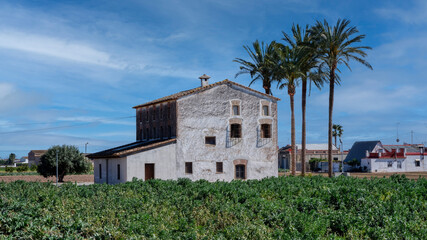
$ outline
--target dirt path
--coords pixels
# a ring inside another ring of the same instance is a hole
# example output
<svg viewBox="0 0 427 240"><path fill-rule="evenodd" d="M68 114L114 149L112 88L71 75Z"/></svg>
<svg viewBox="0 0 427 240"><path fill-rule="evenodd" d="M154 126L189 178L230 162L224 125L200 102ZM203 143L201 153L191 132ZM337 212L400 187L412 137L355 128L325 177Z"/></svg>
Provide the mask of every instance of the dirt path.
<svg viewBox="0 0 427 240"><path fill-rule="evenodd" d="M2 181L7 182L11 182L19 180L27 181L32 182L49 182L47 181L55 182L57 177L53 177L45 178L43 176L35 175L20 175L18 176L0 176L0 182ZM84 182L86 183L90 182L94 182L94 175L90 174L92 175L69 175L64 177L64 182L75 182L80 183Z"/></svg>

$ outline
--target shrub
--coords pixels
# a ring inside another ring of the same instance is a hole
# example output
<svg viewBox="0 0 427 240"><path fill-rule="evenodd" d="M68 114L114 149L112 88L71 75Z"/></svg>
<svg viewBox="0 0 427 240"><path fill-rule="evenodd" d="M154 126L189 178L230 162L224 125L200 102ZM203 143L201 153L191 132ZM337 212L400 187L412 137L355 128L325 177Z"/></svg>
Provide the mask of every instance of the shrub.
<svg viewBox="0 0 427 240"><path fill-rule="evenodd" d="M15 171L15 168L14 167L10 167L6 166L5 169L6 172L11 173Z"/></svg>
<svg viewBox="0 0 427 240"><path fill-rule="evenodd" d="M33 164L34 165L31 165L29 169L31 170L29 171L37 171L37 165Z"/></svg>
<svg viewBox="0 0 427 240"><path fill-rule="evenodd" d="M29 170L28 165L23 165L16 167L17 172L24 172Z"/></svg>

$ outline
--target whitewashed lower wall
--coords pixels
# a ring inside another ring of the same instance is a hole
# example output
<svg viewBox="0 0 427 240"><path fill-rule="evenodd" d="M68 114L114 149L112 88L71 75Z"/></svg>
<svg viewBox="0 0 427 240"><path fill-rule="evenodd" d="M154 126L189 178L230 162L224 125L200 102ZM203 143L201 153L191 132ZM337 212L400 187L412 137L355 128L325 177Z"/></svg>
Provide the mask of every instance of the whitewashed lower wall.
<svg viewBox="0 0 427 240"><path fill-rule="evenodd" d="M94 182L97 183L102 183L115 184L119 183L126 182L127 177L126 174L126 170L127 166L125 158L115 158L111 159L95 159L94 162ZM118 179L118 164L120 164L120 179ZM101 165L101 172L100 174L99 168L100 170L99 165Z"/></svg>
<svg viewBox="0 0 427 240"><path fill-rule="evenodd" d="M407 156L406 159L366 159L368 158L361 159L361 165L363 169L366 165L368 172L416 172L427 171L427 166L425 162L425 160L420 162L420 167L416 167L415 165L415 161L416 159L420 159L420 156ZM389 160L390 161L392 162L392 166L390 168L388 165ZM398 167L398 162L401 162L401 168Z"/></svg>
<svg viewBox="0 0 427 240"><path fill-rule="evenodd" d="M165 146L164 146L127 156L126 163L127 161L127 181L132 181L133 178L141 179L145 179L145 163L154 163L154 170L155 179L161 179L165 180L170 179L176 179L176 144L170 144Z"/></svg>

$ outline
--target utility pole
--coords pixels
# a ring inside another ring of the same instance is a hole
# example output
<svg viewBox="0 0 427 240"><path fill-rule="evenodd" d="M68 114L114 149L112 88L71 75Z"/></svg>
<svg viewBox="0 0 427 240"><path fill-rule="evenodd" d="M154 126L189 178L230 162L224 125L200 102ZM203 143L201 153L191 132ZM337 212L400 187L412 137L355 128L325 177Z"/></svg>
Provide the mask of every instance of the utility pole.
<svg viewBox="0 0 427 240"><path fill-rule="evenodd" d="M340 145L341 151L341 163L342 161L341 169L342 171L340 172L344 173L344 164L343 159L344 161L343 156L343 143L341 139L342 138L339 139L341 144L340 143L341 147Z"/></svg>
<svg viewBox="0 0 427 240"><path fill-rule="evenodd" d="M396 141L398 144L399 140L398 134L399 132L398 131L400 122L398 122L397 125L397 136Z"/></svg>
<svg viewBox="0 0 427 240"><path fill-rule="evenodd" d="M85 154L87 154L87 147L88 143L89 142L85 143Z"/></svg>
<svg viewBox="0 0 427 240"><path fill-rule="evenodd" d="M58 186L58 151L59 151L57 148L56 153L56 186Z"/></svg>
<svg viewBox="0 0 427 240"><path fill-rule="evenodd" d="M414 131L412 129L411 131L411 146L413 143L413 135Z"/></svg>

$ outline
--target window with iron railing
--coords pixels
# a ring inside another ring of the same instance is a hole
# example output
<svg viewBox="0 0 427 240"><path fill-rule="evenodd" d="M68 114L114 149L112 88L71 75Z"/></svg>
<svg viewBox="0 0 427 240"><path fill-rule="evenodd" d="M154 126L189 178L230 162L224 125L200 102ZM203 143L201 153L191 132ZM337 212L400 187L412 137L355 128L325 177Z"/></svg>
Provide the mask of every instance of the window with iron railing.
<svg viewBox="0 0 427 240"><path fill-rule="evenodd" d="M241 138L242 136L241 128L241 124L231 124L230 127L230 137L233 138Z"/></svg>

